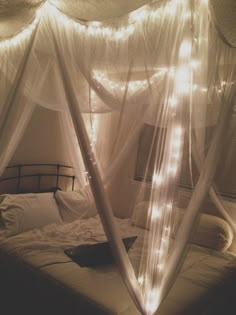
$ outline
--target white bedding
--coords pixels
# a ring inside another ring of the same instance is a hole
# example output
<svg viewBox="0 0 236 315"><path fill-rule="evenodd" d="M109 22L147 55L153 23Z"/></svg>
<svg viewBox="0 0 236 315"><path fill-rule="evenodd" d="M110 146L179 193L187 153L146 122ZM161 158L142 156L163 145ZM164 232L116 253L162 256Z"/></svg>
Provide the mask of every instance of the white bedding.
<svg viewBox="0 0 236 315"><path fill-rule="evenodd" d="M6 257L7 254L17 256L27 266L36 270L41 270L50 278L59 283L60 286L68 288L76 294L85 298L88 304L96 305L97 309L105 314L135 315L139 314L130 298L115 266L95 268L81 268L67 257L64 253L64 249L73 245L78 245L84 243L94 243L106 240L103 229L98 216L84 220L78 220L69 224L61 225L52 224L41 229L37 229L23 233L6 239L3 230L0 234L0 248ZM183 311L198 298L202 297L210 287L224 278L224 274L235 269L236 265L235 257L229 254L225 254L200 247L192 246L179 276L173 288L157 314L164 315L188 314ZM138 259L139 245L143 230L134 226L130 226L129 220L116 219L120 228L122 237L137 235L139 236L134 248L129 253L131 259L134 263Z"/></svg>
<svg viewBox="0 0 236 315"><path fill-rule="evenodd" d="M106 239L102 225L98 216L87 219L81 220L77 220L71 223L62 225L52 224L40 229L35 229L28 232L19 234L15 236L8 238L4 232L0 235L0 247L8 252L20 256L25 261L33 264L38 267L42 267L46 264L62 262L70 260L63 252L65 248L87 243L94 243L106 241ZM142 230L131 226L128 219L116 219L120 229L122 237L134 235L142 235Z"/></svg>

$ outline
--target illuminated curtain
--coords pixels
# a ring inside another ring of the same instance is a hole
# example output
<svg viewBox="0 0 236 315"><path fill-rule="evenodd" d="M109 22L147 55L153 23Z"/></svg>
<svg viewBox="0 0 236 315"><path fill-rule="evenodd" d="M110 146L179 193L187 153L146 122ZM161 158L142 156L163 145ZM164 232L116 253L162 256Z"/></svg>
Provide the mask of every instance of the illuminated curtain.
<svg viewBox="0 0 236 315"><path fill-rule="evenodd" d="M203 199L209 192L226 218L235 226L233 221L212 187L221 149L221 140L225 133L235 100L235 51L226 47L210 25L207 0L158 1L140 8L123 17L102 22L89 22L73 19L46 2L38 11L34 21L28 30L0 43L1 76L0 90L3 97L0 106L0 126L2 133L7 132L7 137L1 136L0 163L2 173L20 140L35 105L60 111L61 125L68 143L69 153L77 170L77 174L82 188L91 189L107 237L111 243L117 263L126 285L140 313L151 315L156 311L170 290L184 259L193 228L197 220ZM145 123L152 125L154 130L145 173L141 181L133 187L132 174L129 183L133 196L124 201L128 214L135 216L140 206L146 226L143 249L138 268L134 270L122 243L113 215L115 205L111 198L122 172L137 149L140 130ZM198 167L200 176L193 190L191 198L173 246L171 246L175 214L173 203L181 167L184 141L187 137L190 143L189 150ZM212 126L215 130L209 150L205 150L206 126ZM148 179L148 170L153 156L155 161L152 177ZM210 46L215 53L213 58L208 59ZM5 123L5 115L11 110Z"/></svg>

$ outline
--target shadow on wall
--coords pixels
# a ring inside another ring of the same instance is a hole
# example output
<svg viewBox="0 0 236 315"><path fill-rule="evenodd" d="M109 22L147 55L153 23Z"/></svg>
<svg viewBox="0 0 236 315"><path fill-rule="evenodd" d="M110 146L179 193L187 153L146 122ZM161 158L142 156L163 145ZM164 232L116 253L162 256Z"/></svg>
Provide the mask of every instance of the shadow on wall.
<svg viewBox="0 0 236 315"><path fill-rule="evenodd" d="M11 160L10 164L33 163L50 163L71 164L67 155L67 146L63 137L63 136L59 120L59 115L60 113L40 107L37 107L34 112L27 128L24 135L17 148Z"/></svg>

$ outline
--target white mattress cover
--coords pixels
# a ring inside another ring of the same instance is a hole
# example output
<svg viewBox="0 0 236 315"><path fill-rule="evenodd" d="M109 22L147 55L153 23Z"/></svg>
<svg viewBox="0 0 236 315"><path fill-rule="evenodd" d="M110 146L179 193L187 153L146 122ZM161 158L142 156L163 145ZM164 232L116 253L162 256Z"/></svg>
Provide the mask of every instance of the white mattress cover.
<svg viewBox="0 0 236 315"><path fill-rule="evenodd" d="M134 315L139 314L134 305L115 266L95 268L82 268L68 258L64 253L64 249L71 246L87 243L94 243L106 240L100 220L98 216L84 220L78 220L69 224L61 225L52 224L41 229L37 229L8 238L3 230L0 230L0 249L6 254L16 256L23 261L25 265L41 270L61 285L71 289L79 295L84 297L88 303L96 304L97 308L107 314ZM234 256L227 253L216 252L202 247L192 246L189 252L180 274L166 300L157 312L158 315L174 315L181 314L185 308L199 297L205 294L206 290L221 279L228 270L235 269L236 261ZM143 236L143 230L130 225L129 219L116 219L120 229L122 238L133 235L138 235L138 240L136 241L134 249L131 249L129 255L135 267L135 261L138 260L140 250L139 246L142 242L137 241Z"/></svg>

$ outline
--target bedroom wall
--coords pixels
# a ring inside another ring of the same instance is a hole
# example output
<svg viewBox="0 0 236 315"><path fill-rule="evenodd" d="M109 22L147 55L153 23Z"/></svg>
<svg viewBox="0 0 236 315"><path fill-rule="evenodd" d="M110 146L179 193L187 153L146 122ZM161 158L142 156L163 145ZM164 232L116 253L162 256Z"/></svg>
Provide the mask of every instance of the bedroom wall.
<svg viewBox="0 0 236 315"><path fill-rule="evenodd" d="M134 180L136 164L137 154L139 140L138 138L135 144L134 143L134 148L129 156L125 161L122 167L113 180L112 184L110 188L109 192L114 214L119 217L123 218L127 218L132 216L132 214L136 200L137 195L140 187L140 182L135 180ZM148 189L151 185L147 185Z"/></svg>
<svg viewBox="0 0 236 315"><path fill-rule="evenodd" d="M60 126L58 113L42 107L37 107L25 131L24 135L17 148L9 164L34 163L57 163L70 165L71 163L67 155L67 147L64 140ZM109 193L114 213L120 217L126 217L130 216L135 198L138 182L133 181L134 170L136 162L136 150L124 164L114 180Z"/></svg>
<svg viewBox="0 0 236 315"><path fill-rule="evenodd" d="M61 163L70 164L66 152L66 146L63 139L62 133L59 122L58 113L38 106L35 110L23 137L16 150L11 160L11 164L26 163Z"/></svg>
<svg viewBox="0 0 236 315"><path fill-rule="evenodd" d="M119 217L125 218L130 216L132 212L133 206L135 201L136 191L137 193L139 183L136 183L133 179L136 155L134 154L128 158L121 170L116 176L111 185L109 192L114 214Z"/></svg>

